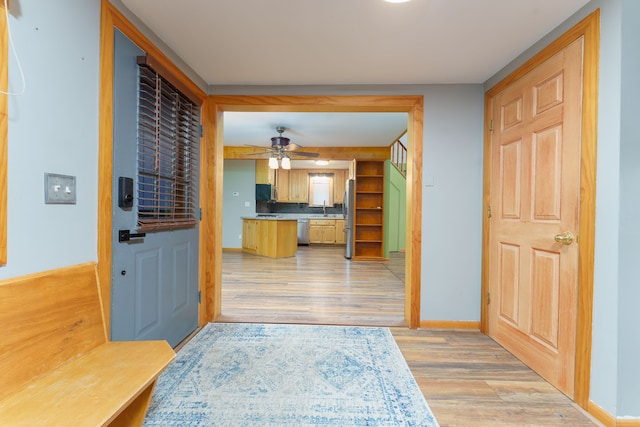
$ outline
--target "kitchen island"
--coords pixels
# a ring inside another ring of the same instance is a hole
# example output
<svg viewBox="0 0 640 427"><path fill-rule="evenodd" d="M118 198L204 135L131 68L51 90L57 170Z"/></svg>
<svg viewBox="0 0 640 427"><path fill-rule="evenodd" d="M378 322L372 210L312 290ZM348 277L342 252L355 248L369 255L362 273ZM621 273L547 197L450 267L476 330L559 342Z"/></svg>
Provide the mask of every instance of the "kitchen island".
<svg viewBox="0 0 640 427"><path fill-rule="evenodd" d="M279 258L295 256L297 249L297 219L293 218L284 218L276 216L259 216L255 217L243 217L242 248L244 252L275 258Z"/></svg>

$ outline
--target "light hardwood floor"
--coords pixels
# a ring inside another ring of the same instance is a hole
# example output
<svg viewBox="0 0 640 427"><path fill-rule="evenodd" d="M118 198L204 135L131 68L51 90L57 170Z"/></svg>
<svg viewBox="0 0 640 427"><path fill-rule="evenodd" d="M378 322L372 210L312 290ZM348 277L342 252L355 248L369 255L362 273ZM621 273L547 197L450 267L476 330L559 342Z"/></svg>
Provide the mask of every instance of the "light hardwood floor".
<svg viewBox="0 0 640 427"><path fill-rule="evenodd" d="M389 262L350 262L343 258L343 247L313 245L309 247L300 246L295 258L273 259L232 251L223 252L222 315L218 322L336 324L370 326L389 326L440 426L600 426L561 393L488 337L475 330L461 330L407 329L403 319L404 289L404 259L402 254L393 254Z"/></svg>
<svg viewBox="0 0 640 427"><path fill-rule="evenodd" d="M404 315L404 267L395 262L386 263L374 262L351 262L344 258L344 246L325 245L299 246L296 257L274 259L235 251L223 253L222 282L222 316L219 321L235 322L239 321L250 322L324 324L383 326L405 326Z"/></svg>

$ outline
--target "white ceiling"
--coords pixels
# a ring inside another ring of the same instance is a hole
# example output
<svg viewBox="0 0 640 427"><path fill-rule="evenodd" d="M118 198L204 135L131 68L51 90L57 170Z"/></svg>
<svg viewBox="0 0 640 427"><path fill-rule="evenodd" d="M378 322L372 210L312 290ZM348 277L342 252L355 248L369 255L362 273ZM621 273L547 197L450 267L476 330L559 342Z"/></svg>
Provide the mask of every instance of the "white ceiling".
<svg viewBox="0 0 640 427"><path fill-rule="evenodd" d="M305 85L482 83L590 0L414 0L408 3L396 4L375 0L120 0L173 50L209 85ZM329 114L253 113L249 118L243 114L225 116L225 145L270 145L269 138L277 135L275 127L281 125L291 129L284 134L294 142L305 146L374 145L382 139L388 145L407 125L396 127L399 117L384 116Z"/></svg>
<svg viewBox="0 0 640 427"><path fill-rule="evenodd" d="M272 144L270 138L278 135L275 127L282 126L286 128L282 135L289 138L295 143L304 147L331 147L352 146L356 147L377 146L388 146L406 130L408 118L407 113L300 113L254 112L224 112L225 145L239 146L246 145L256 145L268 147Z"/></svg>
<svg viewBox="0 0 640 427"><path fill-rule="evenodd" d="M408 3L394 4L378 0L123 0L121 1L210 85L412 84L457 83L482 83L585 4L589 0L414 0Z"/></svg>

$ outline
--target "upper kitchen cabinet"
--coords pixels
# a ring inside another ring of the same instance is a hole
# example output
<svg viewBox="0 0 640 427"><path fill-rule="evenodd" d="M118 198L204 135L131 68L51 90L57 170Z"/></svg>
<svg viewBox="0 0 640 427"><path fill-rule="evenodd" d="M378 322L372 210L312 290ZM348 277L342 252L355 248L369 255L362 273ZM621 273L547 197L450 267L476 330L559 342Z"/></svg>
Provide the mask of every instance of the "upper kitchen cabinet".
<svg viewBox="0 0 640 427"><path fill-rule="evenodd" d="M269 168L267 159L259 159L255 161L256 167L255 165L256 179L256 184L267 184L276 185L276 170Z"/></svg>
<svg viewBox="0 0 640 427"><path fill-rule="evenodd" d="M275 173L276 178L275 180L275 184L277 191L277 202L289 202L289 170L283 169L278 169Z"/></svg>
<svg viewBox="0 0 640 427"><path fill-rule="evenodd" d="M310 180L309 176L314 173L333 174L333 204L339 204L343 203L343 199L345 187L345 183L349 175L348 169L289 169L270 169L266 160L256 160L256 184L271 184L276 188L277 202L288 203L309 203L310 189Z"/></svg>
<svg viewBox="0 0 640 427"><path fill-rule="evenodd" d="M345 189L346 180L348 175L347 170L333 170L334 176L333 180L334 188L334 204L342 204L344 195Z"/></svg>
<svg viewBox="0 0 640 427"><path fill-rule="evenodd" d="M309 185L308 170L292 169L288 173L289 184L289 196L288 201L291 202L308 203L308 189Z"/></svg>

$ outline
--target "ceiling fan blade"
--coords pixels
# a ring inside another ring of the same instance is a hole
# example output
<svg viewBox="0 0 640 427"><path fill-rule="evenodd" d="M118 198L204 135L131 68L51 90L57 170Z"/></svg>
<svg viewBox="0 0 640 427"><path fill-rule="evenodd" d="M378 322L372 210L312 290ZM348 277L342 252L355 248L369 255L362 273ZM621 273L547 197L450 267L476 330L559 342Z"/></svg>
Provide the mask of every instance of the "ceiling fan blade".
<svg viewBox="0 0 640 427"><path fill-rule="evenodd" d="M292 151L294 152L289 152L288 155L296 156L313 157L318 157L320 153L302 152Z"/></svg>
<svg viewBox="0 0 640 427"><path fill-rule="evenodd" d="M273 154L269 151L264 151L266 152L252 153L248 153L245 155L252 156L266 156L266 155L270 156Z"/></svg>
<svg viewBox="0 0 640 427"><path fill-rule="evenodd" d="M303 148L302 146L294 143L289 143L288 145L284 146L283 145L283 150L289 152L301 149Z"/></svg>

